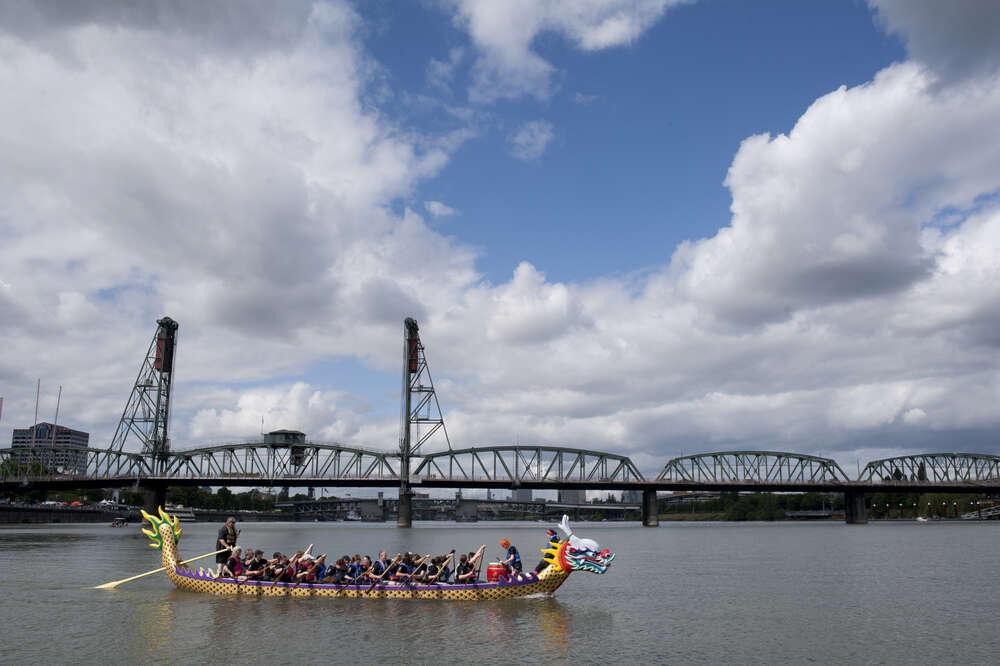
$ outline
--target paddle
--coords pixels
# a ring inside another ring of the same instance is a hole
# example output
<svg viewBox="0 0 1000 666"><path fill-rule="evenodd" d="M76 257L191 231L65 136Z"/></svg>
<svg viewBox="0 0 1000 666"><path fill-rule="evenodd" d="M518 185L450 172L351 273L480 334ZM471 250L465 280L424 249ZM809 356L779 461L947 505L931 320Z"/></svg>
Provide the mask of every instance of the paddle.
<svg viewBox="0 0 1000 666"><path fill-rule="evenodd" d="M123 583L164 571L167 567L160 567L160 568L150 571L125 579L111 582L96 586L91 589L112 589ZM217 550L217 551L182 561L177 563L179 566L187 563L206 558L229 550L228 548Z"/></svg>
<svg viewBox="0 0 1000 666"><path fill-rule="evenodd" d="M476 567L474 577L470 578L474 583L478 583L482 564L482 557L485 553L487 547L484 543L473 556L472 560L476 562ZM472 563L470 560L470 566Z"/></svg>
<svg viewBox="0 0 1000 666"><path fill-rule="evenodd" d="M370 587L367 589L366 594L370 593L386 574L390 570L392 566L398 563L402 556L399 552L378 577L376 577Z"/></svg>
<svg viewBox="0 0 1000 666"><path fill-rule="evenodd" d="M314 564L308 570L297 576L297 581L293 587L293 590L297 588L305 577L313 574L320 563L320 560L326 557L325 553L316 559Z"/></svg>
<svg viewBox="0 0 1000 666"><path fill-rule="evenodd" d="M437 580L440 575L444 572L448 564L454 557L455 549L452 549L447 557L444 561L439 567L438 571L428 582L428 584L434 584Z"/></svg>
<svg viewBox="0 0 1000 666"><path fill-rule="evenodd" d="M408 579L408 583L412 583L412 578L417 572L420 568L431 556L430 553L415 563L411 572L407 574L399 574L398 577L401 578L405 575Z"/></svg>
<svg viewBox="0 0 1000 666"><path fill-rule="evenodd" d="M357 581L364 578L370 574L374 567L374 562L367 570L361 573L354 577L350 578L351 584L357 585Z"/></svg>
<svg viewBox="0 0 1000 666"><path fill-rule="evenodd" d="M290 568L294 566L298 558L293 557L285 567L283 567L281 573L279 574L276 573L275 580L271 583L271 588L275 587L276 584L281 581L282 578L286 576Z"/></svg>

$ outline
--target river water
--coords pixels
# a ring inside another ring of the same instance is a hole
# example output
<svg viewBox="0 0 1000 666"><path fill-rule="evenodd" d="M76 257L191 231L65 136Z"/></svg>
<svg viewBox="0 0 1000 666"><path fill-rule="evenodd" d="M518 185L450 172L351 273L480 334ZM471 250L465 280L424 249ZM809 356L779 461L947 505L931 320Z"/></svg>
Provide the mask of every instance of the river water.
<svg viewBox="0 0 1000 666"><path fill-rule="evenodd" d="M0 663L216 663L220 664L405 663L672 663L681 664L866 663L885 664L998 663L1000 643L995 623L1000 611L997 558L1000 522L901 522L851 526L838 523L671 523L651 530L632 523L578 523L574 529L618 554L608 574L574 573L553 597L479 602L230 598L179 592L162 573L106 591L87 587L159 567L159 555L135 526L117 530L101 525L0 526ZM486 542L491 560L500 552L499 541L506 536L519 546L527 569L535 564L546 524L484 522L476 524L418 523L409 531L389 525L241 523L240 545L287 552L315 541L317 551L336 555L408 550L424 552L471 551ZM184 524L181 555L190 557L211 551L218 525Z"/></svg>

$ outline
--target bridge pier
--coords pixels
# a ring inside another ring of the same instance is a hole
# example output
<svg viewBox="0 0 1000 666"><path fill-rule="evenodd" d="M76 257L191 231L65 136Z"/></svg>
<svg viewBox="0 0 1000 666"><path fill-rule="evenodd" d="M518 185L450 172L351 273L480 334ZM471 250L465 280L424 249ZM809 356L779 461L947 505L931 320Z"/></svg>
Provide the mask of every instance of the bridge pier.
<svg viewBox="0 0 1000 666"><path fill-rule="evenodd" d="M846 524L867 524L868 520L865 502L865 492L858 490L849 490L844 492L844 497L845 519Z"/></svg>
<svg viewBox="0 0 1000 666"><path fill-rule="evenodd" d="M408 528L412 527L412 501L413 493L410 491L401 491L399 494L397 520L397 527L402 528Z"/></svg>
<svg viewBox="0 0 1000 666"><path fill-rule="evenodd" d="M655 489L643 489L642 516L643 527L655 527L659 526L658 511L657 494Z"/></svg>
<svg viewBox="0 0 1000 666"><path fill-rule="evenodd" d="M147 512L153 515L157 515L158 508L164 506L166 502L167 485L160 485L148 486L143 485L139 488L143 499L144 508Z"/></svg>

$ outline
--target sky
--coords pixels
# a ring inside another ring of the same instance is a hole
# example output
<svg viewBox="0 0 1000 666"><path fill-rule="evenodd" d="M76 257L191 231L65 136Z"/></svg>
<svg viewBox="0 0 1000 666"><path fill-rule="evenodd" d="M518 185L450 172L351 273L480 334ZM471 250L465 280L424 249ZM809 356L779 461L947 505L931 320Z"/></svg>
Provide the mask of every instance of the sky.
<svg viewBox="0 0 1000 666"><path fill-rule="evenodd" d="M788 451L832 457L848 470L871 459L924 452L964 451L1000 454L1000 40L1000 10L992 0L861 0L751 3L717 0L433 0L405 2L167 2L163 2L7 2L0 11L0 442L34 419L36 380L41 380L39 420L52 420L60 385L59 423L88 431L94 447L108 446L159 317L180 322L171 429L174 450L249 439L264 429L296 428L318 441L385 450L397 447L403 318L417 318L453 447L519 443L592 449L627 455L650 477L675 455L742 449Z"/></svg>

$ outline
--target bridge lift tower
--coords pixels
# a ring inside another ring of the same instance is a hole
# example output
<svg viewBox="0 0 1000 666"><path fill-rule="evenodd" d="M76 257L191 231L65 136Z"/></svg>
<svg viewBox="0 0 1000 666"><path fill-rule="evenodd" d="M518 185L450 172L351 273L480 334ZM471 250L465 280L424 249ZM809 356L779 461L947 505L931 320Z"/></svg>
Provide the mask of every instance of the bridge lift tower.
<svg viewBox="0 0 1000 666"><path fill-rule="evenodd" d="M409 482L411 456L418 454L421 447L440 430L444 435L449 451L451 446L428 366L424 348L419 337L419 328L415 319L407 317L404 322L405 336L402 381L402 399L400 449L401 457L399 477L400 481L397 527L412 527L412 492ZM425 426L424 432L420 431L421 426Z"/></svg>
<svg viewBox="0 0 1000 666"><path fill-rule="evenodd" d="M113 438L110 449L121 452L130 438L137 440L141 453L148 458L149 469L152 474L162 474L165 470L170 448L168 424L173 368L176 346L178 323L167 316L157 321L157 328L141 366L124 411ZM147 503L154 508L165 501L165 487L147 488L152 494Z"/></svg>

